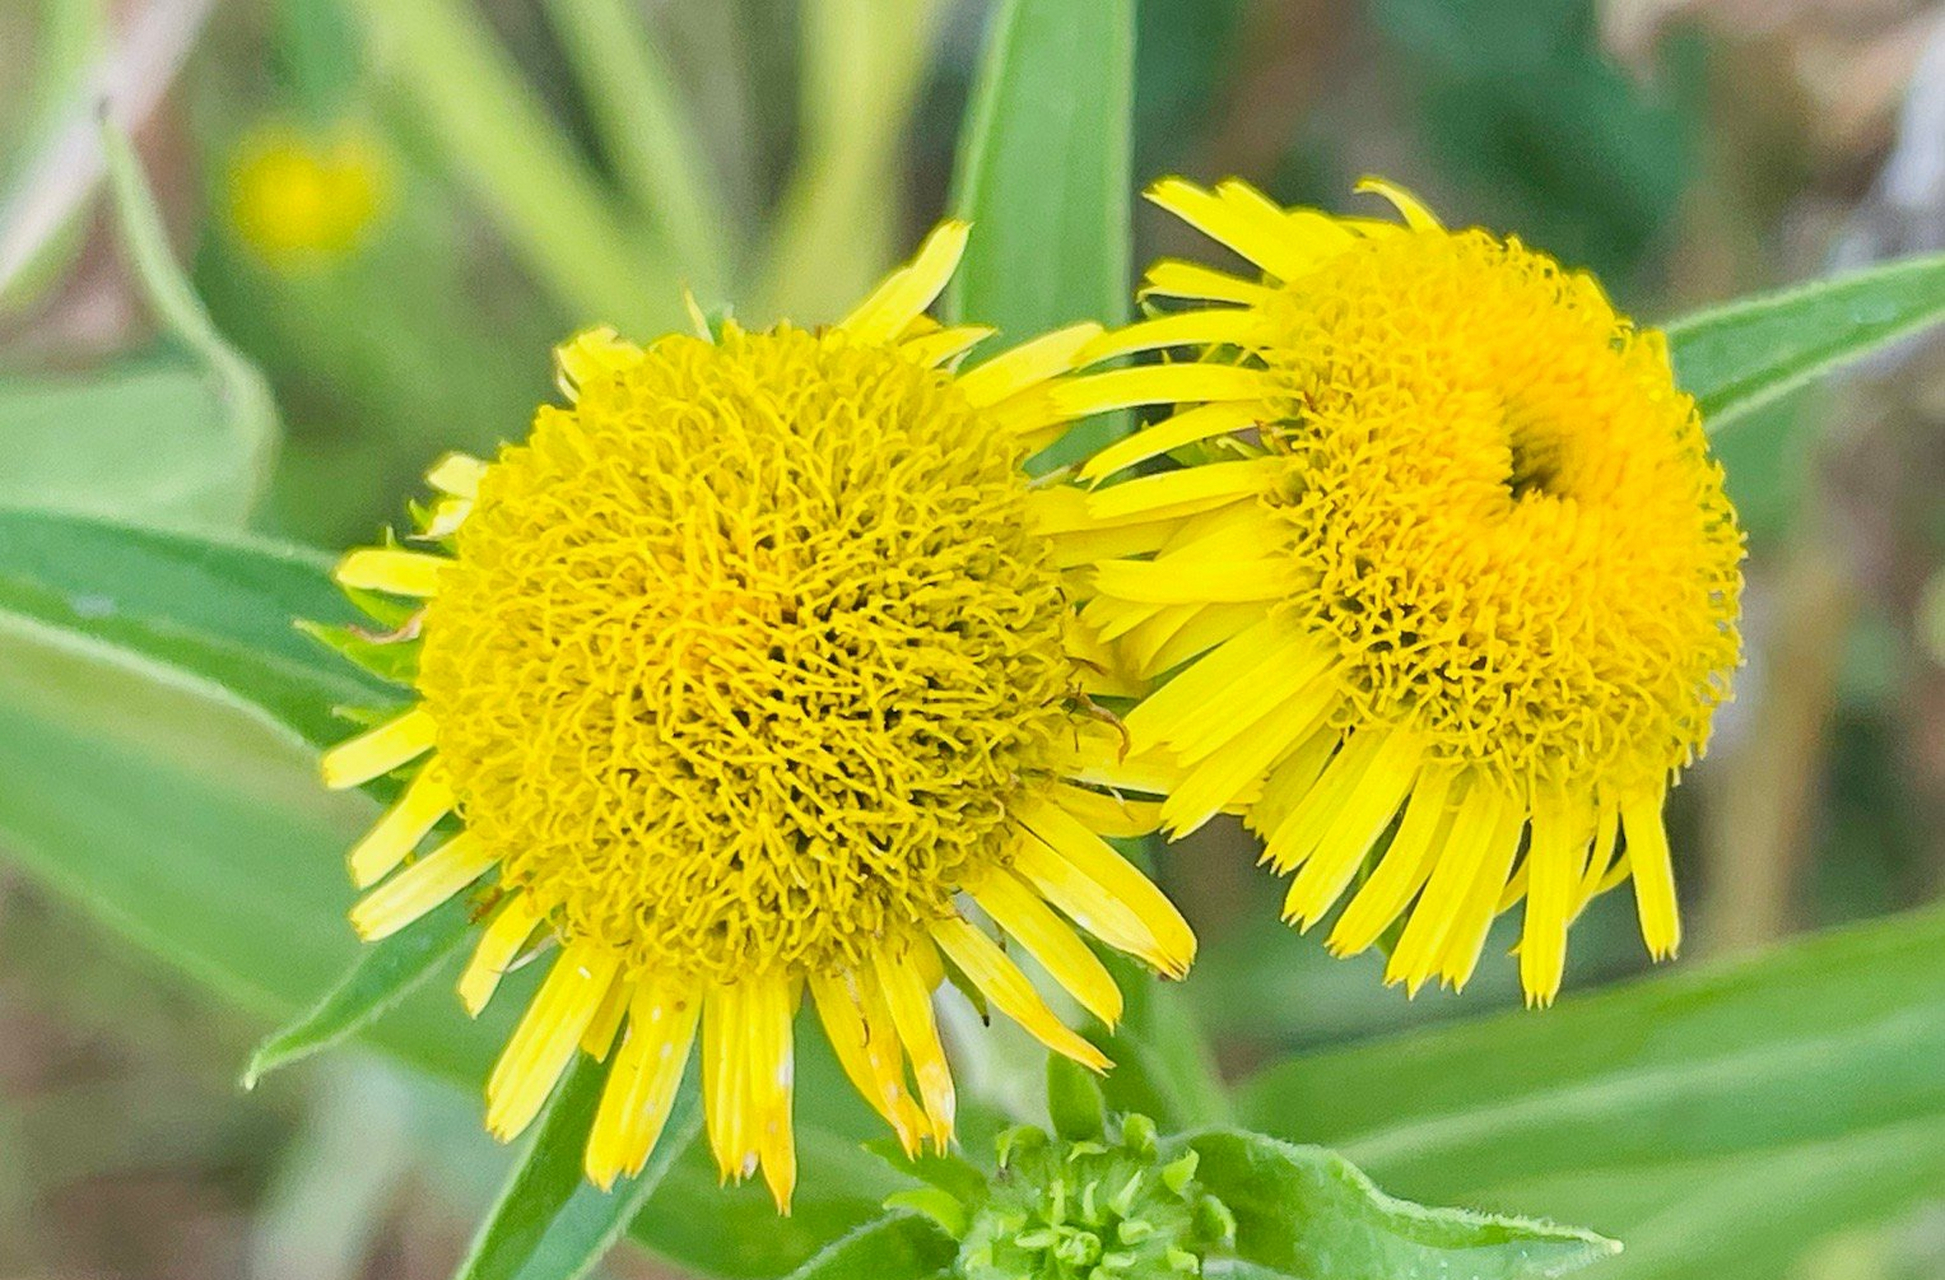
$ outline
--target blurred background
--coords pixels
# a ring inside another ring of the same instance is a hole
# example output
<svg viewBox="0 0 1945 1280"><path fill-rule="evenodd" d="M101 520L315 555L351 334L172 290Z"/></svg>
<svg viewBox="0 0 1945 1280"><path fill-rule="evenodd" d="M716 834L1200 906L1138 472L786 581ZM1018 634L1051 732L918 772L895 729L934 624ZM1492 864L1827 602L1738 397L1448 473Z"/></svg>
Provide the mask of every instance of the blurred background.
<svg viewBox="0 0 1945 1280"><path fill-rule="evenodd" d="M832 319L946 207L955 141L989 5L960 0L0 0L0 460L21 446L74 452L74 485L38 500L167 524L228 524L334 550L395 519L438 453L517 437L550 388L548 346L582 323L606 319L639 336L679 324L681 287L750 321ZM1284 201L1345 206L1358 175L1378 171L1416 189L1451 220L1508 230L1601 278L1643 320L1880 257L1945 247L1945 6L1894 0L1139 0L1135 178L1247 176ZM0 866L0 1278L446 1276L502 1167L468 1099L347 1052L240 1097L234 1080L260 1023L230 1012ZM1945 881L1945 350L1935 339L1776 405L1720 442L1750 542L1746 667L1708 758L1676 796L1673 820L1695 959L1930 900ZM1489 959L1463 997L1383 991L1372 959L1336 963L1285 929L1241 830L1217 825L1162 868L1207 945L1190 994L1234 1077L1290 1050L1517 1004L1513 965ZM232 481L182 486L171 468L199 442L167 430L209 392L158 344L156 315L66 152L102 83L133 104L135 140L182 258L221 331L269 378L283 424L272 462ZM1925 1213L1827 1242L1799 1264L1799 1280L1945 1277L1945 1199ZM1624 892L1601 901L1574 935L1569 983L1596 986L1644 967ZM76 396L128 396L114 436L69 435ZM1196 248L1144 211L1137 260ZM616 1256L610 1274L656 1276L638 1256Z"/></svg>

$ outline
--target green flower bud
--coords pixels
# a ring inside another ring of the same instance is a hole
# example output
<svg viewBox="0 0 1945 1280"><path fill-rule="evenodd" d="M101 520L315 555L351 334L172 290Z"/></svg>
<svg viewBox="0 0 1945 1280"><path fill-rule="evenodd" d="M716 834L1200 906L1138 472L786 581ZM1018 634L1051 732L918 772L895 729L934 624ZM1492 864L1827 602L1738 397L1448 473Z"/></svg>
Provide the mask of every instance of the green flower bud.
<svg viewBox="0 0 1945 1280"><path fill-rule="evenodd" d="M955 1273L967 1280L1129 1280L1200 1275L1203 1256L1234 1238L1234 1215L1195 1181L1196 1154L1166 1147L1149 1118L1133 1115L1109 1121L1100 1140L1064 1141L1029 1126L1007 1131L998 1139L999 1166L983 1203L974 1208L962 1237Z"/></svg>

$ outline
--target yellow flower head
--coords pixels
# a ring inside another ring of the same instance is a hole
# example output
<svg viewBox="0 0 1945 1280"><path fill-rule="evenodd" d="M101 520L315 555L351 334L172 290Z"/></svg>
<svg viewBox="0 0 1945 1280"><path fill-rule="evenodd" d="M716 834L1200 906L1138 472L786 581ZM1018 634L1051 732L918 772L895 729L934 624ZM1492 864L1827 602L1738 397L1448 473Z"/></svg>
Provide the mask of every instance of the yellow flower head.
<svg viewBox="0 0 1945 1280"><path fill-rule="evenodd" d="M427 550L381 547L352 552L338 571L342 583L427 602L408 630L418 648L416 707L326 754L326 781L348 787L417 763L401 798L350 856L355 881L373 888L351 914L361 935L382 938L490 874L492 911L459 990L477 1012L511 964L547 944L559 954L488 1084L488 1127L505 1139L528 1125L576 1051L617 1055L586 1150L587 1173L602 1185L641 1168L659 1135L699 1028L707 1132L725 1178L762 1172L783 1207L796 1176L791 1128L792 1020L806 987L846 1073L910 1149L950 1139L955 1094L929 999L948 966L1052 1048L1100 1070L1107 1059L1059 1021L982 920L1012 938L1088 1010L1112 1023L1122 997L1074 925L1174 976L1186 971L1195 943L1180 915L1101 838L1151 829L1156 807L1121 794L1159 786L1121 763L1121 736L1086 701L1097 675L1072 624L1070 598L1019 461L1060 426L1041 406L1098 326L1056 332L957 375L948 366L991 330L941 327L923 315L958 263L967 229L950 222L838 327L666 337L643 349L597 330L558 351L566 405L539 410L530 438L489 462L449 457L428 478L444 496L422 518ZM451 814L465 829L418 858L410 855Z"/></svg>
<svg viewBox="0 0 1945 1280"><path fill-rule="evenodd" d="M359 249L382 210L386 199L387 167L378 146L361 132L347 131L330 138L312 137L281 125L258 130L238 148L229 172L230 221L244 244L268 264L286 271L326 265Z"/></svg>
<svg viewBox="0 0 1945 1280"><path fill-rule="evenodd" d="M1617 314L1596 282L1509 238L1444 228L1410 196L1380 182L1405 224L1282 209L1239 181L1207 191L1169 179L1150 198L1259 266L1259 280L1174 261L1155 266L1145 292L1197 304L1129 327L1083 353L1089 358L1187 345L1202 359L1071 379L1057 393L1072 411L1167 401L1181 411L1091 459L1082 473L1091 481L1184 448L1196 464L1094 490L1062 553L1099 559L1086 616L1140 677L1182 670L1128 717L1134 748L1187 770L1162 810L1165 826L1180 834L1225 809L1240 809L1290 884L1284 914L1307 930L1356 885L1328 940L1339 955L1365 950L1402 918L1386 980L1464 984L1473 971L1493 917L1526 898L1519 968L1530 1002L1551 1002L1561 982L1567 926L1593 896L1633 874L1643 936L1657 958L1677 949L1680 928L1661 813L1666 786L1701 752L1738 655L1741 536L1692 400L1675 387L1664 337Z"/></svg>

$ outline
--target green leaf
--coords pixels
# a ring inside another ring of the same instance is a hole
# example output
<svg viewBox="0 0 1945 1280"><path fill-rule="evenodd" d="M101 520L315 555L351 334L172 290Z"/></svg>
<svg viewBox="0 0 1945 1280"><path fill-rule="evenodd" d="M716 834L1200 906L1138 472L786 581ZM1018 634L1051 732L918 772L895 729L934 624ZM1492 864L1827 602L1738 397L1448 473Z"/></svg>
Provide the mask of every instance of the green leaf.
<svg viewBox="0 0 1945 1280"><path fill-rule="evenodd" d="M441 969L456 952L470 931L472 906L469 895L460 895L389 937L361 949L356 962L342 980L315 1005L262 1042L252 1054L241 1078L244 1089L253 1089L264 1074L332 1047L365 1029Z"/></svg>
<svg viewBox="0 0 1945 1280"><path fill-rule="evenodd" d="M1709 430L1716 431L1829 371L1868 356L1945 319L1945 254L1911 258L1734 302L1679 318L1665 326L1680 385L1697 399Z"/></svg>
<svg viewBox="0 0 1945 1280"><path fill-rule="evenodd" d="M1132 0L1006 0L995 13L959 148L952 208L974 226L964 261L950 288L944 309L954 320L991 324L1013 343L1079 320L1120 323L1128 314L1131 273L1131 120L1133 89L1134 25ZM1095 427L1068 432L1040 461L1048 467L1082 456L1121 431L1125 415L1114 415Z"/></svg>
<svg viewBox="0 0 1945 1280"><path fill-rule="evenodd" d="M1619 1251L1618 1245L1592 1233L1520 1219L1487 1216L1456 1209L1428 1209L1387 1196L1344 1157L1321 1148L1293 1146L1255 1133L1214 1130L1193 1136L1188 1144L1199 1156L1195 1177L1236 1216L1236 1252L1244 1266L1212 1266L1206 1274L1310 1280L1442 1280L1457 1275L1473 1280L1518 1280L1565 1275Z"/></svg>
<svg viewBox="0 0 1945 1280"><path fill-rule="evenodd" d="M1047 1109L1056 1135L1068 1142L1099 1141L1106 1129L1105 1101L1100 1081L1094 1074L1061 1054L1049 1054L1047 1066Z"/></svg>
<svg viewBox="0 0 1945 1280"><path fill-rule="evenodd" d="M1168 1132L1228 1123L1232 1118L1231 1107L1202 1034L1179 986L1159 980L1134 960L1106 952L1102 956L1124 993L1126 1004L1121 1022L1111 1031L1093 1038L1116 1065L1099 1083L1110 1110L1147 1115Z"/></svg>
<svg viewBox="0 0 1945 1280"><path fill-rule="evenodd" d="M1569 997L1545 1015L1516 1013L1299 1057L1269 1071L1244 1088L1239 1103L1245 1123L1279 1136L1335 1146L1394 1191L1422 1200L1547 1214L1585 1223L1628 1242L1629 1252L1605 1272L1616 1280L1770 1280L1789 1271L1807 1245L1832 1231L1899 1213L1945 1181L1945 910L1933 909L1789 944L1760 957L1669 972L1591 996Z"/></svg>
<svg viewBox="0 0 1945 1280"><path fill-rule="evenodd" d="M893 1213L866 1224L835 1242L790 1274L789 1280L922 1280L946 1277L957 1252L957 1243L929 1218L909 1213Z"/></svg>
<svg viewBox="0 0 1945 1280"><path fill-rule="evenodd" d="M226 423L219 387L204 370L182 360L163 359L122 364L86 377L0 378L0 440L8 450L9 464L0 473L0 503L112 516L177 527L238 524L254 496L256 479Z"/></svg>
<svg viewBox="0 0 1945 1280"><path fill-rule="evenodd" d="M975 228L948 304L957 317L997 326L1005 338L1017 342L1063 324L1090 319L1112 324L1127 315L1130 277L1130 115L1132 108L1133 24L1131 1L1006 0L995 13L959 152L953 206Z"/></svg>
<svg viewBox="0 0 1945 1280"><path fill-rule="evenodd" d="M583 1170L583 1154L608 1073L606 1065L581 1054L542 1118L528 1152L510 1178L457 1273L459 1280L576 1280L594 1266L626 1228L700 1126L700 1111L693 1086L680 1090L663 1137L640 1174L605 1192L588 1182Z"/></svg>
<svg viewBox="0 0 1945 1280"><path fill-rule="evenodd" d="M146 530L54 513L0 510L0 616L150 669L155 678L197 684L210 693L256 709L316 745L345 737L349 728L331 713L340 704L390 705L401 701L399 691L362 673L293 627L298 618L344 625L358 617L330 581L327 561L313 553L261 542L223 540Z"/></svg>

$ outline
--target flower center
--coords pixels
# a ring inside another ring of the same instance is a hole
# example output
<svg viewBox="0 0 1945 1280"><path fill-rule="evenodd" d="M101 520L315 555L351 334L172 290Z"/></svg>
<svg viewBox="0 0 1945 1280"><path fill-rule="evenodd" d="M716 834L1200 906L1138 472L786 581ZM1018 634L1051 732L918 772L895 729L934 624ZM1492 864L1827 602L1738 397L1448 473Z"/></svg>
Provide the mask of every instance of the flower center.
<svg viewBox="0 0 1945 1280"><path fill-rule="evenodd" d="M1273 500L1307 583L1287 605L1309 627L1335 637L1354 718L1415 727L1438 756L1488 765L1510 783L1590 768L1644 782L1699 752L1734 658L1741 538L1691 400L1677 392L1660 335L1642 334L1615 313L1593 281L1519 245L1477 232L1425 231L1369 239L1284 288L1275 307L1285 338L1267 358L1292 378L1296 407L1271 443L1292 457L1290 486Z"/></svg>
<svg viewBox="0 0 1945 1280"><path fill-rule="evenodd" d="M955 887L1003 854L1010 800L1045 781L1044 751L1070 716L1059 575L1028 528L1015 446L940 374L883 349L783 328L771 334L730 333L721 345L666 338L629 369L587 383L570 409L542 408L529 441L501 453L458 535L457 561L427 617L420 689L439 726L438 752L469 828L501 855L505 881L524 888L565 940L600 939L638 968L740 977L776 964L855 964L872 941L946 916Z"/></svg>

